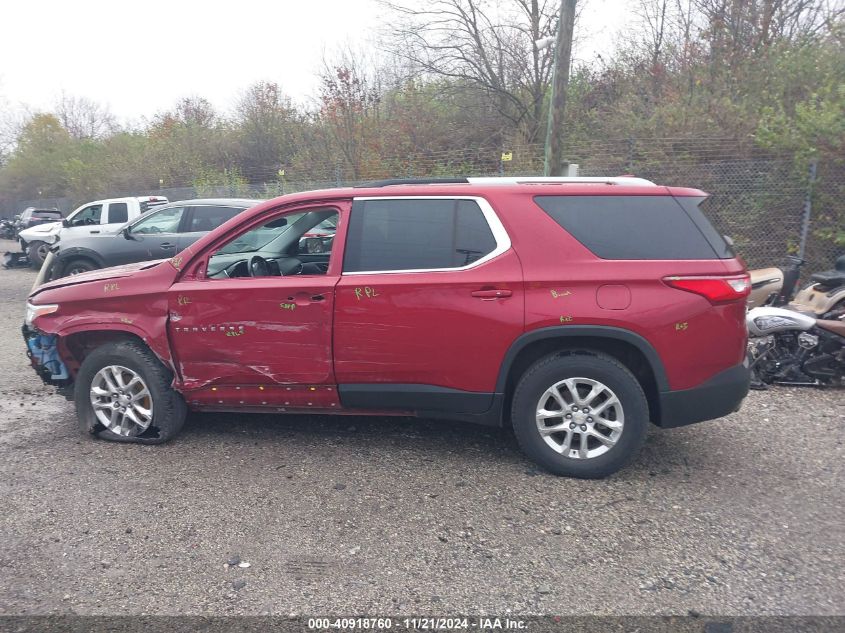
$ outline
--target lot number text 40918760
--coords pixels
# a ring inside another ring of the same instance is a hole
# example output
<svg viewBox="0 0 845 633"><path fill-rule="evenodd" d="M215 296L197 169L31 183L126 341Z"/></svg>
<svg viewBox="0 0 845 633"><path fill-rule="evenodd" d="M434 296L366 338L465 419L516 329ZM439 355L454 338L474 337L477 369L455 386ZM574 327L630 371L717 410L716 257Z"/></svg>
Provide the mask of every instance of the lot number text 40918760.
<svg viewBox="0 0 845 633"><path fill-rule="evenodd" d="M309 629L316 630L382 630L397 629L443 631L448 630L524 630L527 626L526 622L518 619L490 617L473 618L457 617L374 618L358 617L350 618L309 618L307 624Z"/></svg>

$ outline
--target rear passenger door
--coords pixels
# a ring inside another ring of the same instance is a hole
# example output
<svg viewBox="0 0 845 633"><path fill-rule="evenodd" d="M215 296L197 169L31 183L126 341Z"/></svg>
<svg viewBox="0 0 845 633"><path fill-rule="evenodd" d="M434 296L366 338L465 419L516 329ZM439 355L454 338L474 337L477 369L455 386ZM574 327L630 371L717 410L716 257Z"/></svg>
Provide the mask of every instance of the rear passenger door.
<svg viewBox="0 0 845 633"><path fill-rule="evenodd" d="M221 205L195 205L188 208L182 222L179 235L177 237L177 252L185 249L207 233L215 229L244 210L244 207L237 207Z"/></svg>
<svg viewBox="0 0 845 633"><path fill-rule="evenodd" d="M477 197L356 198L352 206L344 252L343 273L336 289L334 335L335 372L344 406L358 408L387 408L478 413L490 409L501 362L511 342L523 332L524 311L521 267L507 233L487 200Z"/></svg>

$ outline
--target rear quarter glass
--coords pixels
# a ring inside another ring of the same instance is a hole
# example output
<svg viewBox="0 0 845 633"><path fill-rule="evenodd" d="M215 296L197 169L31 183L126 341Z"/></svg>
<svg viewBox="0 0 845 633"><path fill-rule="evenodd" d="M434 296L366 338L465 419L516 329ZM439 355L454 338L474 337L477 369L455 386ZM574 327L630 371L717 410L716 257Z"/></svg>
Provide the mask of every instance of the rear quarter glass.
<svg viewBox="0 0 845 633"><path fill-rule="evenodd" d="M697 208L697 204L703 198L690 198L683 204L673 196L535 196L534 202L559 225L600 258L614 260L697 260L720 259L734 257L728 246Z"/></svg>

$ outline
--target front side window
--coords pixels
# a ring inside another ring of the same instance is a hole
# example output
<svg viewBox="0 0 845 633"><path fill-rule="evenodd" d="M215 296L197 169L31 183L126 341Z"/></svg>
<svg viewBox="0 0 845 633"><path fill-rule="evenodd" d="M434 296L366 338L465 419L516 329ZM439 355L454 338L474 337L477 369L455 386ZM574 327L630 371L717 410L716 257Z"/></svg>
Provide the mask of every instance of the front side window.
<svg viewBox="0 0 845 633"><path fill-rule="evenodd" d="M132 226L131 233L143 235L146 234L171 233L176 233L185 207L172 207L151 213L143 219Z"/></svg>
<svg viewBox="0 0 845 633"><path fill-rule="evenodd" d="M69 220L70 226L77 226L96 225L100 223L103 207L101 203L95 205L91 205L82 209L78 212Z"/></svg>
<svg viewBox="0 0 845 633"><path fill-rule="evenodd" d="M476 201L463 199L383 199L379 200L356 200L353 204L344 259L344 272L356 272L395 271L462 268L475 262L496 250L497 242L484 214Z"/></svg>
<svg viewBox="0 0 845 633"><path fill-rule="evenodd" d="M339 214L335 208L319 208L276 217L233 238L210 256L206 275L210 279L221 279L237 277L257 277L325 274L328 269L335 228L338 223Z"/></svg>

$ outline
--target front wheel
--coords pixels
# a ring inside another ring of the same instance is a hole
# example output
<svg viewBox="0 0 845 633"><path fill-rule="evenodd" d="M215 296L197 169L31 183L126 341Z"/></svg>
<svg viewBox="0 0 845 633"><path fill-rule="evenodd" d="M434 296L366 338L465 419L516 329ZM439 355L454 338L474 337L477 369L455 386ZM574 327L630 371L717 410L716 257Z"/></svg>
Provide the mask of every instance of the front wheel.
<svg viewBox="0 0 845 633"><path fill-rule="evenodd" d="M648 403L641 386L630 370L613 358L599 353L579 352L552 356L542 359L529 368L520 380L514 394L512 409L512 422L517 439L524 452L537 463L555 474L583 478L601 478L618 471L636 455L644 442L649 418Z"/></svg>
<svg viewBox="0 0 845 633"><path fill-rule="evenodd" d="M91 352L82 363L75 381L74 397L78 419L83 432L107 440L153 444L165 442L177 434L182 428L186 414L186 406L182 397L171 388L172 374L142 343L128 340L105 344Z"/></svg>
<svg viewBox="0 0 845 633"><path fill-rule="evenodd" d="M29 244L27 248L27 254L31 267L39 271L49 252L49 245L42 241L34 241Z"/></svg>
<svg viewBox="0 0 845 633"><path fill-rule="evenodd" d="M63 266L62 271L62 276L71 276L95 270L98 268L94 263L86 259L73 259Z"/></svg>

